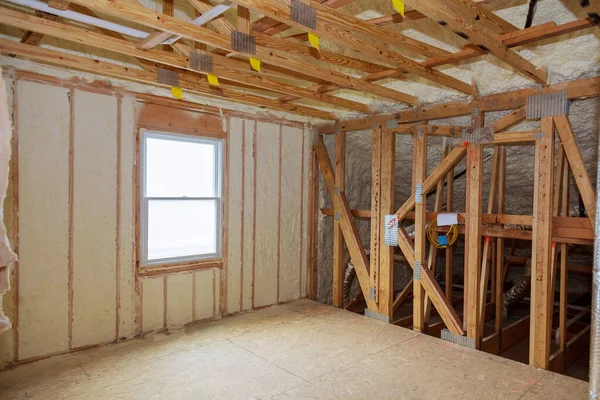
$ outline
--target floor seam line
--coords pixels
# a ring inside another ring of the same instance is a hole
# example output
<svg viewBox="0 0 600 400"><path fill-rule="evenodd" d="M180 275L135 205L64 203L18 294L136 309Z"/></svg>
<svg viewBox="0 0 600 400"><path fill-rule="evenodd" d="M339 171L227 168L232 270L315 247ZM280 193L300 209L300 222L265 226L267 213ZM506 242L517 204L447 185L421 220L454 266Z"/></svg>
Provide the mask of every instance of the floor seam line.
<svg viewBox="0 0 600 400"><path fill-rule="evenodd" d="M244 350L245 350L254 355L262 359L268 363L300 379L305 383L311 382L307 380L282 367L257 354L243 346L237 343L230 341L233 345L237 346Z"/></svg>

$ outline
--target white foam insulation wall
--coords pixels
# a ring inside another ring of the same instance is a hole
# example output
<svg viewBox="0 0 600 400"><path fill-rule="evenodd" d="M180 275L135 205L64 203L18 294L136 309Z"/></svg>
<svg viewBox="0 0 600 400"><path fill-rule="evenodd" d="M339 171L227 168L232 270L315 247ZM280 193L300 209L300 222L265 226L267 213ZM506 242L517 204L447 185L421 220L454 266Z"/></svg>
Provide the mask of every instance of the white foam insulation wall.
<svg viewBox="0 0 600 400"><path fill-rule="evenodd" d="M515 48L522 56L539 66L546 66L550 83L596 76L600 73L600 42L597 27ZM467 82L475 81L481 95L499 93L534 86L534 82L525 78L492 56L487 55L458 65L439 68L444 72ZM347 161L346 194L352 209L370 209L371 193L371 131L348 132L346 153ZM506 213L511 214L531 215L533 207L533 172L534 150L533 146L509 146L507 152ZM569 117L591 181L595 185L600 111L598 98L571 102ZM332 292L333 228L332 218L319 215L318 235L318 300L331 303ZM418 20L387 27L450 51L457 51L468 42L430 20ZM538 0L533 26L552 21L560 24L586 17L577 1L565 0ZM398 135L396 149L396 206L400 206L410 193L412 172L412 138ZM418 96L425 103L447 102L464 97L455 92L423 85L420 80L390 81L387 86ZM339 10L366 19L393 14L391 2L386 0L357 0ZM523 0L495 1L486 7L519 28L523 28L529 3ZM428 172L438 165L442 139L430 137L429 141L428 160ZM465 175L455 181L454 203L456 211L464 212ZM400 290L410 276L405 266L397 263L395 267L395 290ZM486 209L491 171L491 148L485 153L490 156L484 167L484 210ZM455 247L454 258L455 274L462 274L464 244L460 239ZM363 220L356 220L365 249L370 245L370 222ZM574 181L571 177L570 214L579 216L578 199ZM431 124L470 125L469 117L459 117L446 120L430 121ZM319 207L332 207L326 189L321 181ZM510 131L523 131L540 127L539 122L517 124ZM325 139L332 161L335 153L334 134ZM398 109L390 105L371 98L375 107L381 110ZM507 114L507 112L487 113L486 123L491 122ZM588 279L575 276L570 281L579 281L579 289L589 287ZM586 266L591 262L588 256L582 256L580 261ZM464 161L455 168L455 173L464 170ZM432 211L433 201L432 195L428 200L428 210ZM352 56L350 49L336 48ZM349 98L358 100L353 94Z"/></svg>
<svg viewBox="0 0 600 400"><path fill-rule="evenodd" d="M193 321L209 319L300 298L306 296L307 258L308 191L312 133L304 124L293 122L268 122L261 118L225 116L212 116L228 133L225 142L225 196L227 214L224 220L224 267L136 277L135 250L135 223L138 206L135 199L137 115L145 105L128 93L93 88L51 78L39 79L7 73L6 79L10 110L13 118L16 150L8 195L3 207L9 236L20 257L13 289L4 296L4 309L15 328L0 335L0 367L12 363L131 338L139 334L166 329L175 329ZM201 127L203 113L186 110Z"/></svg>

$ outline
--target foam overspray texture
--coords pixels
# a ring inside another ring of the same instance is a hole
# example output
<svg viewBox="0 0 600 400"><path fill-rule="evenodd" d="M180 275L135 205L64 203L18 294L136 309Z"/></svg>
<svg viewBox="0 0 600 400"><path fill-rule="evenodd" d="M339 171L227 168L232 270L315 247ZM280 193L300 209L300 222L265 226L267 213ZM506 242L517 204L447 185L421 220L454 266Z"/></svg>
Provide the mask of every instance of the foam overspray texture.
<svg viewBox="0 0 600 400"><path fill-rule="evenodd" d="M11 153L12 126L8 110L8 102L4 79L0 69L0 170L0 203L3 203L6 195L8 185ZM12 264L17 260L17 256L12 250L9 243L4 222L2 206L0 209L0 333L5 331L11 328L11 324L8 318L2 311L2 297L10 288L10 269Z"/></svg>

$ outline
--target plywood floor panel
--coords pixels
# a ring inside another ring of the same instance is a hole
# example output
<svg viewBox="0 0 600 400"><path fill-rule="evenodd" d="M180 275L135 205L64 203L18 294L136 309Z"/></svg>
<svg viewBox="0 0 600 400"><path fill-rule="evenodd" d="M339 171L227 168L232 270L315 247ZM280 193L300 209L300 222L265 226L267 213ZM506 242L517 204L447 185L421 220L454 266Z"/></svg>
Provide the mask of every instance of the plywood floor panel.
<svg viewBox="0 0 600 400"><path fill-rule="evenodd" d="M143 340L136 340L36 362L0 373L0 393L8 400L35 399L63 400L87 398L102 399L272 399L379 399L426 400L500 399L509 400L586 399L587 383L498 357L461 347L398 327L306 300L302 300L203 324L196 323L166 335L152 335Z"/></svg>

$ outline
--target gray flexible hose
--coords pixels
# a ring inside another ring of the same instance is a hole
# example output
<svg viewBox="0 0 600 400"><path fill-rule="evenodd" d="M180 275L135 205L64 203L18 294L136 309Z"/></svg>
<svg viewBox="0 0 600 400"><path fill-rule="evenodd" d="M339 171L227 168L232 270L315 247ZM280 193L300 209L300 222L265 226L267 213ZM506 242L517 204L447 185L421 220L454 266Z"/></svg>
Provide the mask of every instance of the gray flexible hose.
<svg viewBox="0 0 600 400"><path fill-rule="evenodd" d="M522 279L510 288L503 296L503 309L506 316L507 312L516 305L526 296L530 289L531 281L531 260L527 260L527 262L524 269L524 273Z"/></svg>

